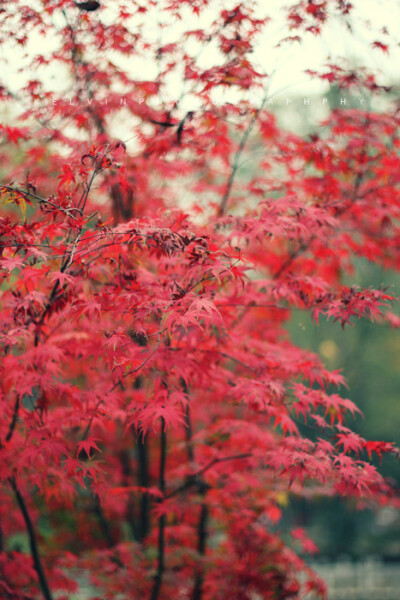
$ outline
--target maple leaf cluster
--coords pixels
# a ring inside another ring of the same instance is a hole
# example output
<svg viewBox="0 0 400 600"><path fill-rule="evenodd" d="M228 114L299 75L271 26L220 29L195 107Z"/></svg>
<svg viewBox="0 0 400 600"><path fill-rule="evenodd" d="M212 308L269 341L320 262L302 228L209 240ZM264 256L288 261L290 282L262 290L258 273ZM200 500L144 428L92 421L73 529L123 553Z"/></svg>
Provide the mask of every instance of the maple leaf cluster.
<svg viewBox="0 0 400 600"><path fill-rule="evenodd" d="M205 29L184 31L185 42L157 43L143 25L153 21L157 3L47 1L31 7L16 0L0 10L1 44L27 45L30 35L47 35L55 41L46 50L27 52L32 78L17 93L1 87L1 103L18 102L23 108L12 125L1 125L0 246L0 588L4 598L69 598L82 574L91 582L91 598L178 598L196 600L304 598L309 593L325 598L326 588L303 559L318 550L300 527L292 531L293 548L279 533L279 521L291 496L348 496L362 505L399 505L395 488L381 476L370 460L399 452L390 441L368 441L349 428L348 419L361 411L339 391L346 383L341 373L328 370L317 355L293 345L286 330L293 308L340 322L343 328L363 319L399 326L391 307L396 299L392 291L347 285L358 256L392 269L400 266L400 202L399 113L395 107L381 114L346 108L332 111L320 135L302 136L283 130L265 106L248 99L247 90L259 90L265 79L252 52L258 36L271 21L257 6L243 2L221 10L208 0L165 3L160 11L170 30L183 25L188 12L199 16L211 9L213 17ZM284 17L300 43L304 34L321 34L332 12L349 15L351 3L314 1L291 3ZM251 131L263 153L248 178L236 176ZM47 66L64 73L67 96L49 104ZM149 81L135 77L122 58L138 61L153 58L159 73ZM169 95L170 80L183 75L181 97L195 98L198 109L186 111ZM344 69L327 64L327 72L315 75L349 89L356 81ZM217 47L215 64L205 67L199 56L210 43ZM116 139L112 123L120 118L123 98L125 140ZM370 90L379 88L372 75L361 73L356 82ZM221 90L241 94L239 102L216 100ZM13 545L16 534L25 533L29 548ZM306 438L304 424L313 434Z"/></svg>

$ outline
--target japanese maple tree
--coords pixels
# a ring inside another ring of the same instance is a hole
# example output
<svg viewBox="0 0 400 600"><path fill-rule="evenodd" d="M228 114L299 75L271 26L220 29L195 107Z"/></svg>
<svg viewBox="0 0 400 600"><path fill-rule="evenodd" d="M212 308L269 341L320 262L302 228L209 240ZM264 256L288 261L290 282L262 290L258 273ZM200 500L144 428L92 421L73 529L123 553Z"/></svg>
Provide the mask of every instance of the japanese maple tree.
<svg viewBox="0 0 400 600"><path fill-rule="evenodd" d="M323 316L347 326L362 318L398 325L391 291L346 285L358 256L395 269L400 265L400 201L399 114L396 106L380 114L347 106L331 112L316 135L302 137L280 128L268 104L271 73L264 73L253 50L273 25L263 3L227 3L224 8L212 0L83 2L10 0L0 5L1 43L10 58L0 77L0 98L10 117L1 125L0 250L1 297L0 338L0 597L14 600L70 598L84 576L91 584L90 598L159 600L169 597L194 600L324 597L325 587L300 556L317 550L301 528L294 529L291 541L281 537L278 524L289 496L337 495L355 498L360 505L397 504L396 492L370 462L373 457L398 452L390 441L367 441L350 429L348 419L361 411L343 392L344 375L328 370L317 355L294 346L286 329L293 309L302 309L316 320ZM320 35L334 18L348 19L353 7L343 0L302 0L281 5L285 24L281 45L301 44L304 36ZM335 62L312 74L347 90L386 93L367 69L356 73ZM12 60L19 55L25 78L17 91L12 86ZM255 147L250 174L238 170L251 142ZM375 52L389 51L385 33L372 44ZM9 541L23 531L27 547L11 547ZM135 74L141 61L149 65L148 78Z"/></svg>

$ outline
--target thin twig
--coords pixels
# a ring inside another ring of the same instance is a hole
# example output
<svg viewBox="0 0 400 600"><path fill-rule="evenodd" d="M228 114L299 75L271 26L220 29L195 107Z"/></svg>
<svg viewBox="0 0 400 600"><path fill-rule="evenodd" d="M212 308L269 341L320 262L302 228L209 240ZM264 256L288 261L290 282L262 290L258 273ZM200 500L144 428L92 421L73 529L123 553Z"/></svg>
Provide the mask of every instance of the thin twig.
<svg viewBox="0 0 400 600"><path fill-rule="evenodd" d="M236 152L234 158L230 174L227 182L225 194L224 195L219 206L217 216L222 217L225 212L233 184L239 165L239 161L250 134L251 133L268 97L268 93L266 92L259 107L254 113L251 120L242 137Z"/></svg>

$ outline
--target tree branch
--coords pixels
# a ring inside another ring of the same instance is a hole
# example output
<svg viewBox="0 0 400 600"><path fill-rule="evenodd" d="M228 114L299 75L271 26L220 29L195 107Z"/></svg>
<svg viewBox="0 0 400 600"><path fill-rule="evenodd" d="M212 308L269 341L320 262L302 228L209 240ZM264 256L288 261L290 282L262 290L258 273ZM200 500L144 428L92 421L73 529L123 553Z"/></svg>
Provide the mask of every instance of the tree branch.
<svg viewBox="0 0 400 600"><path fill-rule="evenodd" d="M185 429L187 446L187 450L188 458L190 463L194 463L194 451L192 439L193 433L191 418L190 410L189 397L189 391L185 381L181 377L180 383L182 387L184 394L188 398L186 407L185 412L185 425L186 425Z"/></svg>
<svg viewBox="0 0 400 600"><path fill-rule="evenodd" d="M128 523L131 530L132 536L136 541L140 539L139 529L139 525L137 522L135 514L134 507L133 495L129 493L127 502L126 513L126 519ZM132 479L132 472L130 464L130 458L127 450L125 448L120 455L120 460L124 479L123 481L124 485L129 486L130 482Z"/></svg>
<svg viewBox="0 0 400 600"><path fill-rule="evenodd" d="M104 538L109 548L113 548L115 544L110 525L105 515L100 502L99 496L96 494L94 494L94 503L93 508L99 522L100 527Z"/></svg>
<svg viewBox="0 0 400 600"><path fill-rule="evenodd" d="M205 556L207 539L207 527L209 512L208 504L203 500L200 511L200 517L198 525L198 536L197 551L202 558ZM193 600L201 600L203 596L204 568L203 563L200 563L196 573L194 589L193 590ZM202 494L206 495L206 488Z"/></svg>
<svg viewBox="0 0 400 600"><path fill-rule="evenodd" d="M154 583L151 595L151 600L157 600L159 596L161 588L165 567L165 521L166 517L164 513L159 517L158 534L158 560L157 571L154 579ZM164 495L165 489L165 478L166 456L166 439L165 422L163 418L161 420L160 443L160 457L159 480L159 489Z"/></svg>
<svg viewBox="0 0 400 600"><path fill-rule="evenodd" d="M209 510L208 506L205 500L206 493L208 488L206 482L199 480L200 493L204 496L201 504L200 515L197 531L197 551L202 558L206 554L207 534L207 525ZM194 463L195 458L192 438L193 436L189 398L189 390L183 377L180 382L184 393L188 398L185 412L187 452L190 463ZM195 576L195 580L192 597L192 600L201 600L203 593L204 571L204 566L201 561L196 569ZM188 476L187 483L192 479Z"/></svg>
<svg viewBox="0 0 400 600"><path fill-rule="evenodd" d="M268 97L268 92L265 92L260 105L253 115L247 128L242 136L235 154L227 184L225 193L222 199L217 213L217 217L222 217L225 212L230 195L234 180L239 167L239 161L250 134L251 133Z"/></svg>
<svg viewBox="0 0 400 600"><path fill-rule="evenodd" d="M202 475L216 464L232 460L236 460L248 458L253 455L250 453L244 453L242 454L234 455L221 458L215 458L204 467L195 473L189 476L187 481L181 486L164 496L164 499L168 499L175 496L184 491L190 488L200 484L199 477Z"/></svg>
<svg viewBox="0 0 400 600"><path fill-rule="evenodd" d="M11 440L13 434L18 420L18 416L20 404L20 398L18 394L15 401L13 413L8 432L5 439L7 442Z"/></svg>
<svg viewBox="0 0 400 600"><path fill-rule="evenodd" d="M10 477L9 481L20 509L23 515L28 535L33 563L38 576L40 588L44 599L47 600L53 600L45 572L42 563L37 540L37 535L25 501L18 487L14 477Z"/></svg>
<svg viewBox="0 0 400 600"><path fill-rule="evenodd" d="M148 449L148 439L139 434L137 437L137 444L136 442L139 469L138 474L139 486L146 488L149 487L149 472ZM143 493L141 498L140 507L140 519L138 535L141 542L148 534L150 529L150 499L148 493Z"/></svg>

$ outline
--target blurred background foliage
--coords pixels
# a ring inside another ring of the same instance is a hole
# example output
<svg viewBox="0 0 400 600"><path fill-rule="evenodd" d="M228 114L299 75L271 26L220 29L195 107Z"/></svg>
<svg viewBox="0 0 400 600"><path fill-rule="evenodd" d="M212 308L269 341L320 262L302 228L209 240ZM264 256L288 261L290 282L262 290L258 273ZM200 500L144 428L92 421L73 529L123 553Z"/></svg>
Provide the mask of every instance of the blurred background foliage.
<svg viewBox="0 0 400 600"><path fill-rule="evenodd" d="M308 348L318 353L330 369L341 369L350 388L341 392L357 404L364 416L355 416L349 426L360 435L369 439L400 443L400 397L400 331L383 325L355 319L353 327L341 328L340 324L321 319L319 325L312 321L310 315L297 311L292 317L289 328L293 342L302 347ZM400 515L395 509L383 507L376 511L369 510L355 511L351 503L336 499L322 498L314 502L294 501L285 511L286 526L294 524L305 527L320 549L322 556L333 559L345 554L357 559L373 554L388 560L400 560ZM395 296L400 296L400 276L364 260L359 260L355 265L355 271L349 283L365 287L388 287ZM400 480L400 464L393 456L376 462L380 472L391 479L396 486Z"/></svg>
<svg viewBox="0 0 400 600"><path fill-rule="evenodd" d="M340 324L321 318L318 325L312 321L310 314L295 311L288 326L292 341L297 345L317 352L331 370L341 369L350 389L340 392L355 402L364 415L352 418L349 425L354 431L365 438L390 442L400 445L400 330L362 320L354 320L353 327L341 328ZM321 558L335 561L343 555L359 560L371 555L380 556L383 560L400 561L400 513L392 508L355 510L354 502L346 502L338 498L322 498L312 502L301 499L291 502L284 511L284 527L303 526L319 548ZM321 96L310 97L309 104L304 104L304 97L292 96L292 102L287 106L282 102L271 107L280 125L303 136L324 133L319 121L327 116L327 111L339 108L361 108L359 97L366 99L361 109L380 112L385 110L387 101L396 99L394 93L384 101L378 96L373 96L360 90L352 95L334 86L323 96L329 101L323 106ZM400 298L400 273L388 271L370 261L355 258L353 274L346 276L348 285L377 288L384 287L394 296ZM381 465L377 459L375 463L382 474L391 479L396 488L400 487L400 462L394 457L384 457ZM393 312L399 313L399 306L393 305ZM310 436L310 429L303 427L304 433ZM346 106L340 104L341 98L346 98Z"/></svg>

